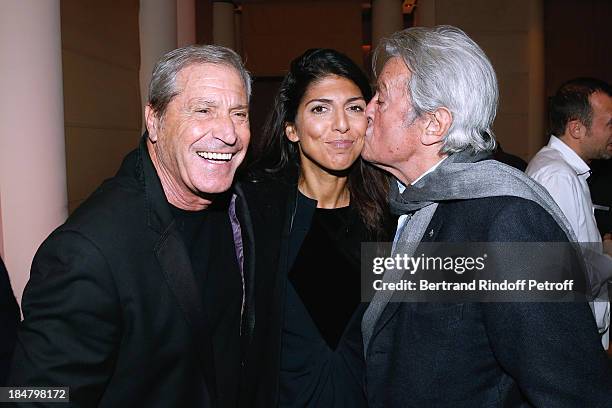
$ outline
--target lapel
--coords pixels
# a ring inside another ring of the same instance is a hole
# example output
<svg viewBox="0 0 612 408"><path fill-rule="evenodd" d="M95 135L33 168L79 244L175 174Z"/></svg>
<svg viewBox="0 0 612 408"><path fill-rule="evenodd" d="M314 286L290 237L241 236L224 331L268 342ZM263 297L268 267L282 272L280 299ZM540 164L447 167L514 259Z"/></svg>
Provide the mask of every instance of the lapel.
<svg viewBox="0 0 612 408"><path fill-rule="evenodd" d="M154 250L155 254L165 278L179 305L194 335L196 347L203 366L207 384L214 401L216 387L211 333L209 321L204 309L201 295L193 272L190 258L183 241L173 222L160 239Z"/></svg>
<svg viewBox="0 0 612 408"><path fill-rule="evenodd" d="M234 187L236 197L234 210L233 211L239 224L235 225L232 216L232 229L235 235L233 239L240 239L243 252L243 263L240 267L244 281L244 309L242 319L242 326L244 330L242 338L242 346L243 354L247 350L253 338L255 323L255 299L256 265L258 261L255 255L255 244L253 224L244 191L238 183Z"/></svg>
<svg viewBox="0 0 612 408"><path fill-rule="evenodd" d="M395 315L403 302L400 295L381 291L376 292L365 313L362 323L362 331L364 335L364 354L366 358L375 338L392 319ZM442 223L442 218L433 216L428 224L420 241L421 242L436 242ZM403 276L403 271L391 270L386 272L383 278L385 282L399 282ZM431 207L434 215L438 205Z"/></svg>
<svg viewBox="0 0 612 408"><path fill-rule="evenodd" d="M195 277L188 252L181 236L175 225L172 215L160 182L147 150L147 141L148 135L146 132L140 144L137 168L141 181L144 185L148 226L161 236L154 248L154 253L166 280L194 336L198 355L201 361L209 392L212 400L216 400L216 385L210 323L204 309L201 295Z"/></svg>
<svg viewBox="0 0 612 408"><path fill-rule="evenodd" d="M313 217L315 213L317 205L317 201L300 194L298 188L296 183L292 190L288 200L288 206L287 210L290 215L286 228L289 240L288 267L285 274L288 274L298 254L304 240L310 229Z"/></svg>

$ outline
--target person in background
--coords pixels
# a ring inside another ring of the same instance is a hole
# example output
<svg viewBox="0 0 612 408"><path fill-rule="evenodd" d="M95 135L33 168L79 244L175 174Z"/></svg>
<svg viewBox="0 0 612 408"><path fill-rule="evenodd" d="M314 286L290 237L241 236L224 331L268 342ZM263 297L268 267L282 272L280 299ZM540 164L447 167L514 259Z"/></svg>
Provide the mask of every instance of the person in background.
<svg viewBox="0 0 612 408"><path fill-rule="evenodd" d="M612 277L612 239L608 238L606 245L602 245L602 238L597 227L592 199L587 181L591 173L589 162L598 159L606 160L612 158L612 89L609 84L595 78L575 78L564 83L550 100L549 108L550 138L548 145L542 148L531 160L526 170L527 174L546 188L566 217L583 248L596 300L592 305L602 340L603 347L607 349L609 345L610 307L608 297L607 283Z"/></svg>
<svg viewBox="0 0 612 408"><path fill-rule="evenodd" d="M368 79L358 66L344 54L330 49L310 49L292 61L289 71L282 82L264 129L254 173L262 199L261 208L271 201L283 204L277 216L283 224L281 266L279 273L281 322L277 337L281 344L279 407L365 407L362 346L360 323L364 308L360 296L360 251L362 242L390 239L389 218L385 204L388 183L385 175L360 159L367 123L365 108L372 95Z"/></svg>
<svg viewBox="0 0 612 408"><path fill-rule="evenodd" d="M20 320L20 311L11 287L9 276L3 261L0 256L0 348L0 387L5 385L9 370L16 338L17 327Z"/></svg>

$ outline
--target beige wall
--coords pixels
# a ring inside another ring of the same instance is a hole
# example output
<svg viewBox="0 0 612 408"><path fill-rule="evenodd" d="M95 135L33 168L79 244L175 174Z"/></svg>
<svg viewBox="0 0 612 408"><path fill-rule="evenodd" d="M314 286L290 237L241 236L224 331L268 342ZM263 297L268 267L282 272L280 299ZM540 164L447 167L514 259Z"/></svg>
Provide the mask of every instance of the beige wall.
<svg viewBox="0 0 612 408"><path fill-rule="evenodd" d="M63 69L67 180L69 207L70 211L77 207L103 180L114 175L124 155L136 146L140 135L141 117L139 82L139 29L138 20L139 0L113 0L101 1L61 0L62 57Z"/></svg>
<svg viewBox="0 0 612 408"><path fill-rule="evenodd" d="M546 95L551 96L562 83L572 78L583 76L597 77L612 84L612 41L610 41L610 18L612 14L612 1L606 0L544 0L545 13L544 24L545 29Z"/></svg>
<svg viewBox="0 0 612 408"><path fill-rule="evenodd" d="M481 46L492 62L497 74L500 90L500 106L494 126L494 130L505 151L513 153L527 159L537 152L545 138L544 85L543 13L541 0L420 0L417 9L417 25L430 25L449 24L461 28Z"/></svg>

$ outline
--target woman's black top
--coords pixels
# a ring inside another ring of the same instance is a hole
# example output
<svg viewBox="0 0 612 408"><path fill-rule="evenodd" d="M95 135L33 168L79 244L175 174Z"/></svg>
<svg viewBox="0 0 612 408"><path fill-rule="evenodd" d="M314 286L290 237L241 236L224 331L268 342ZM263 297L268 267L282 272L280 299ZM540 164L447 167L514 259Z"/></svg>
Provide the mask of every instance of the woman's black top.
<svg viewBox="0 0 612 408"><path fill-rule="evenodd" d="M280 393L280 406L303 407L366 407L363 385L364 367L361 330L361 319L366 306L360 302L360 244L371 240L355 209L350 207L334 209L315 209L309 227L289 272L285 298L281 356ZM309 216L299 211L299 206L295 218ZM310 200L300 194L298 200Z"/></svg>

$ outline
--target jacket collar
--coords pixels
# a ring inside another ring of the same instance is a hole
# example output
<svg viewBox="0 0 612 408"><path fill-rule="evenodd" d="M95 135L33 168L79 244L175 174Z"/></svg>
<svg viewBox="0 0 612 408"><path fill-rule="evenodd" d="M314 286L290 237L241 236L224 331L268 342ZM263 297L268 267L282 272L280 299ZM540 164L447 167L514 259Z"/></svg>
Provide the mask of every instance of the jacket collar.
<svg viewBox="0 0 612 408"><path fill-rule="evenodd" d="M116 176L136 179L140 186L144 191L145 208L148 227L160 234L164 232L173 221L173 217L158 175L148 152L147 145L148 134L146 131L140 141L139 147L126 156Z"/></svg>
<svg viewBox="0 0 612 408"><path fill-rule="evenodd" d="M138 167L141 171L141 180L144 185L148 226L159 233L162 234L173 221L173 219L168 202L162 187L159 177L150 157L147 146L148 132L145 132L141 140L138 151L139 153L139 165Z"/></svg>

